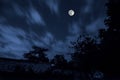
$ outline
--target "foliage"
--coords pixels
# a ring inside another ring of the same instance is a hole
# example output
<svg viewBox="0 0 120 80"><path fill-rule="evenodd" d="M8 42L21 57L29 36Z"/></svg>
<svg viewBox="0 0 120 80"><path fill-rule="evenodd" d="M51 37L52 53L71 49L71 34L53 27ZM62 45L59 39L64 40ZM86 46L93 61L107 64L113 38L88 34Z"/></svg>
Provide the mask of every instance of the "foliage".
<svg viewBox="0 0 120 80"><path fill-rule="evenodd" d="M97 66L100 60L100 58L99 57L103 54L101 52L98 44L96 44L96 41L90 37L89 36L84 38L85 39L81 41L80 38L81 40L81 36L80 36L77 41L73 43L73 47L75 50L73 56L72 54L72 59L74 63L76 66L77 67L81 70L84 71L89 71L94 68L94 69L97 68L99 67Z"/></svg>
<svg viewBox="0 0 120 80"><path fill-rule="evenodd" d="M57 55L54 57L55 58L51 60L51 63L55 65L56 68L65 68L67 64L67 62L64 57L63 55Z"/></svg>
<svg viewBox="0 0 120 80"><path fill-rule="evenodd" d="M102 63L103 67L102 65L103 70L108 72L110 73L119 72L119 66L120 68L119 64L120 58L119 59L120 55L119 57L120 49L120 19L119 21L120 17L120 11L118 11L120 6L120 1L118 0L108 0L110 1L106 4L107 8L107 18L105 20L105 24L107 28L108 26L107 32L104 28L104 30L100 30L100 37L102 40L101 44L101 48L104 54L105 55L101 58L103 59Z"/></svg>
<svg viewBox="0 0 120 80"><path fill-rule="evenodd" d="M48 51L48 49L43 48L35 46L33 46L33 51L31 51L27 53L24 54L24 57L28 59L29 61L36 62L48 62L49 61L45 54L46 51Z"/></svg>

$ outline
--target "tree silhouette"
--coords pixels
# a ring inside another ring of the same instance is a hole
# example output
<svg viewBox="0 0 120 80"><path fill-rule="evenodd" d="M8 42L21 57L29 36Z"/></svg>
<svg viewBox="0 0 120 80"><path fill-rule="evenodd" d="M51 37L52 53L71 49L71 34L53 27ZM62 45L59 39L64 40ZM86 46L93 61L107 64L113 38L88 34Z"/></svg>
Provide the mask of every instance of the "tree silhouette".
<svg viewBox="0 0 120 80"><path fill-rule="evenodd" d="M33 49L34 50L24 54L24 57L28 59L29 61L36 62L48 62L49 61L45 54L46 51L48 51L48 49L43 48L35 46L32 47Z"/></svg>
<svg viewBox="0 0 120 80"><path fill-rule="evenodd" d="M99 69L98 63L99 63L101 59L100 60L100 56L103 54L101 52L98 44L96 44L96 41L90 37L89 36L84 38L85 39L81 41L81 35L76 42L72 42L73 47L72 45L73 49L74 47L74 54L72 56L72 61L76 69L77 69L84 72L88 72L92 70L93 69Z"/></svg>
<svg viewBox="0 0 120 80"><path fill-rule="evenodd" d="M67 62L64 57L63 55L57 55L54 57L55 58L51 60L51 63L55 65L56 68L65 68L67 63Z"/></svg>
<svg viewBox="0 0 120 80"><path fill-rule="evenodd" d="M107 28L107 32L105 29L100 30L100 37L102 40L101 44L101 48L104 54L102 64L103 65L105 66L102 66L103 70L104 70L110 73L111 71L111 73L115 73L119 71L120 73L119 69L120 65L119 67L120 63L119 64L120 59L120 55L119 57L120 51L120 19L119 21L120 17L120 11L118 11L120 6L120 0L108 0L110 1L106 4L107 8L107 17L105 21L105 24L108 29Z"/></svg>
<svg viewBox="0 0 120 80"><path fill-rule="evenodd" d="M73 47L75 50L74 54L72 55L73 63L76 64L77 67L82 71L86 71L86 70L88 71L94 68L94 69L98 69L102 71L110 74L113 73L111 74L118 72L116 73L120 72L119 67L120 69L120 62L119 64L120 59L120 55L119 57L120 51L120 19L119 21L120 17L120 12L118 12L120 5L120 1L118 0L108 0L110 1L106 4L107 8L107 15L108 15L106 19L105 18L105 23L107 30L106 29L102 29L100 30L100 34L99 36L101 40L101 44L95 44L95 41L93 39L89 38L84 38L86 39L82 41L76 40L78 41L71 43L74 45Z"/></svg>

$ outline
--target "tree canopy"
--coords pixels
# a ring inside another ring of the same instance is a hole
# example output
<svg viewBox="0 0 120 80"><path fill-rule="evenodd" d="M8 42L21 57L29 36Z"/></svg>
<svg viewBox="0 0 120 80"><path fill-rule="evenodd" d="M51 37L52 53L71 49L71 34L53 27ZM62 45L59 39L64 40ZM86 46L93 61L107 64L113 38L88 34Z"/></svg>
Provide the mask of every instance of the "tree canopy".
<svg viewBox="0 0 120 80"><path fill-rule="evenodd" d="M40 47L35 46L31 47L33 48L33 50L29 52L24 54L24 58L28 59L29 61L36 62L48 62L49 61L45 54L46 51L48 51L48 49Z"/></svg>

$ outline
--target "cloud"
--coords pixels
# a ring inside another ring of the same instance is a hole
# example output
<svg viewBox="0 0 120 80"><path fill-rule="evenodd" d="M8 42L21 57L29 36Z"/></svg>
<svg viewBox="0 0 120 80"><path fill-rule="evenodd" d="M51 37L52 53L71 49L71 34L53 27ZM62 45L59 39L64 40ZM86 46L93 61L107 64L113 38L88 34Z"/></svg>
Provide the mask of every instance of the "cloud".
<svg viewBox="0 0 120 80"><path fill-rule="evenodd" d="M74 35L78 35L80 32L80 26L76 23L72 23L74 24L70 25L69 29L69 33Z"/></svg>
<svg viewBox="0 0 120 80"><path fill-rule="evenodd" d="M0 25L0 32L1 36L0 39L0 43L2 43L2 46L0 46L1 50L0 51L1 53L0 54L2 54L8 56L5 54L9 54L7 53L12 54L13 54L17 56L18 58L18 55L20 59L22 57L20 56L21 54L22 53L27 50L28 50L30 45L29 44L28 42L19 38L19 36L24 37L25 37L25 32L19 29L8 26L7 27L3 25ZM12 57L11 55L10 57Z"/></svg>
<svg viewBox="0 0 120 80"><path fill-rule="evenodd" d="M71 50L68 46L66 42L62 41L58 40L60 41L56 41L52 44L51 45L50 51L46 53L48 54L47 55L49 59L53 59L55 55L62 55L66 58L65 59L69 61L70 60L71 60L70 52Z"/></svg>
<svg viewBox="0 0 120 80"><path fill-rule="evenodd" d="M49 51L47 56L48 56L49 59L51 59L56 55L64 55L65 59L69 61L71 60L71 54L73 53L73 49L68 47L72 46L71 45L70 41L71 43L71 41L75 41L78 37L80 33L80 29L78 24L76 23L72 23L71 26L70 24L68 29L69 35L67 36L66 37L64 41L62 40L55 40L53 44L51 44L51 46L50 51Z"/></svg>
<svg viewBox="0 0 120 80"><path fill-rule="evenodd" d="M41 40L45 45L49 46L54 42L54 38L52 34L48 32L46 32L46 33L42 38L41 36Z"/></svg>
<svg viewBox="0 0 120 80"><path fill-rule="evenodd" d="M87 13L91 12L93 0L86 0L86 4L84 8L83 7L83 12L86 13Z"/></svg>
<svg viewBox="0 0 120 80"><path fill-rule="evenodd" d="M24 17L25 11L22 7L17 4L13 3L15 4L12 5L14 10L17 15L22 17L23 15Z"/></svg>
<svg viewBox="0 0 120 80"><path fill-rule="evenodd" d="M55 46L51 46L54 44L54 45L57 43L54 43L54 39L55 40L53 35L49 32L43 33L46 35L41 36L37 34L33 31L31 31L27 32L22 29L13 27L14 26L6 25L0 25L0 44L1 42L0 47L0 57L5 57L19 59L23 59L23 54L30 51L33 45L35 45L41 47L50 48L52 47L54 53L55 49L57 49L56 47L60 46L59 45ZM50 55L55 56L52 53L48 52Z"/></svg>
<svg viewBox="0 0 120 80"><path fill-rule="evenodd" d="M59 12L59 7L58 0L45 0L46 5L47 5L52 13L58 14Z"/></svg>
<svg viewBox="0 0 120 80"><path fill-rule="evenodd" d="M68 45L71 41L76 41L77 37L78 38L81 34L82 36L81 31L82 30L80 26L82 26L78 23L80 22L75 21L77 22L72 22L74 23L70 24L68 30L69 34L70 35L66 36L66 41Z"/></svg>
<svg viewBox="0 0 120 80"><path fill-rule="evenodd" d="M86 26L86 33L87 33L91 35L92 33L93 36L98 35L98 31L103 28L105 28L104 21L104 19L103 18L99 18L97 19L91 23ZM95 33L96 33L96 34L95 35Z"/></svg>
<svg viewBox="0 0 120 80"><path fill-rule="evenodd" d="M1 42L0 47L0 57L4 57L18 59L23 59L23 54L30 51L33 45L39 46L42 47L49 48L49 51L47 53L47 57L50 59L52 59L55 55L60 54L64 55L67 60L70 60L70 55L68 55L68 54L70 50L68 47L69 46L65 43L67 42L61 41L59 41L55 40L54 36L49 32L46 32L44 36L40 36L34 32L32 31L29 32L31 33L26 32L23 30L19 28L16 28L12 26L8 25L0 25L0 44Z"/></svg>
<svg viewBox="0 0 120 80"><path fill-rule="evenodd" d="M8 17L7 16L8 19L12 17L13 18L15 15L18 21L22 21L23 24L25 21L26 20L27 21L26 25L28 22L29 25L33 24L31 25L37 25L35 24L39 25L43 25L44 27L45 23L44 20L39 10L36 9L36 6L33 6L31 3L30 5L31 1L28 1L26 5L18 3L17 1L13 2L9 5L11 6L8 13L7 10L9 10L5 8L7 7L2 7L4 8L4 12ZM37 7L39 7L38 5ZM10 15L11 17L9 17ZM24 18L24 22L23 21Z"/></svg>
<svg viewBox="0 0 120 80"><path fill-rule="evenodd" d="M16 28L12 26L8 25L0 25L0 44L1 42L0 47L0 56L4 56L4 57L6 56L7 58L8 54L10 54L9 57L10 58L16 58L18 59L23 58L23 53L30 51L32 46L35 45L43 46L44 44L43 45L40 41L40 36L34 32L30 31L30 33L27 32L19 28Z"/></svg>
<svg viewBox="0 0 120 80"><path fill-rule="evenodd" d="M28 24L29 23L30 24L34 24L45 25L45 23L42 17L38 11L32 7L28 10L28 13L26 15Z"/></svg>

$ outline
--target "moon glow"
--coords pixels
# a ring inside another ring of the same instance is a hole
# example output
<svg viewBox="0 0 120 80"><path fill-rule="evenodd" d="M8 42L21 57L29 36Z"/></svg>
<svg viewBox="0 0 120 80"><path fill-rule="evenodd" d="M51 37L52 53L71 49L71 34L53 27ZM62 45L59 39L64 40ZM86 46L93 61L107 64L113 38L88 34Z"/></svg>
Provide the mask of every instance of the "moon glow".
<svg viewBox="0 0 120 80"><path fill-rule="evenodd" d="M74 16L75 13L74 10L69 10L68 12L69 16Z"/></svg>

